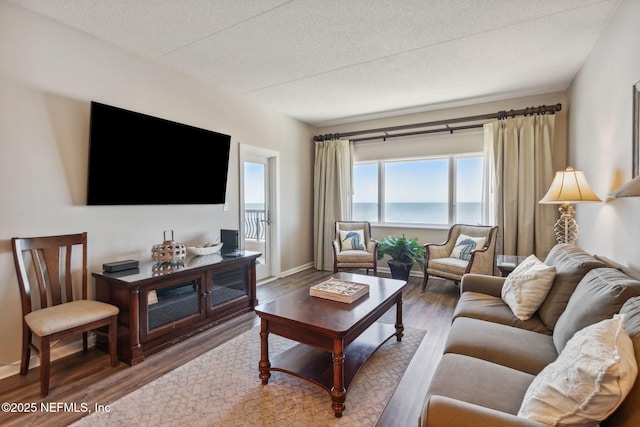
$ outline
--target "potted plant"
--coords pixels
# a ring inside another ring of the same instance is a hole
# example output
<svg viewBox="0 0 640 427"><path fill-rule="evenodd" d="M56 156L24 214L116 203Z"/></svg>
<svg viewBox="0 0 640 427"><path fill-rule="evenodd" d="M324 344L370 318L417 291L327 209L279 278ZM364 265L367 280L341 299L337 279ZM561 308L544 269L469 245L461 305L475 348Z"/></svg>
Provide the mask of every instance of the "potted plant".
<svg viewBox="0 0 640 427"><path fill-rule="evenodd" d="M418 263L422 268L424 265L424 258L426 254L426 250L424 246L418 243L418 237L408 240L404 234L400 237L394 236L389 236L379 242L378 249L377 258L382 259L385 255L389 255L392 259L387 261L390 269L392 278L404 280L408 280L410 271L414 263Z"/></svg>

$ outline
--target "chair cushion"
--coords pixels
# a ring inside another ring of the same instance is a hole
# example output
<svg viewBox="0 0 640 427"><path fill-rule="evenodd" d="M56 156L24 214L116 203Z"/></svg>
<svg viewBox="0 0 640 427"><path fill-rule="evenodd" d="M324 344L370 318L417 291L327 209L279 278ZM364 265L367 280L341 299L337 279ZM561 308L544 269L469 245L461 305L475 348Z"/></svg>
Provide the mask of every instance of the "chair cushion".
<svg viewBox="0 0 640 427"><path fill-rule="evenodd" d="M535 255L531 255L517 266L506 279L503 286L501 294L502 298L509 306L517 318L524 321L530 318L538 309L545 299L552 285L555 274L555 267L546 265L539 260Z"/></svg>
<svg viewBox="0 0 640 427"><path fill-rule="evenodd" d="M486 241L486 237L472 237L464 234L460 234L457 239L453 249L450 256L452 258L456 258L466 260L471 260L471 253L473 250L480 249L484 247Z"/></svg>
<svg viewBox="0 0 640 427"><path fill-rule="evenodd" d="M364 230L340 230L340 237L341 251L350 250L365 250Z"/></svg>
<svg viewBox="0 0 640 427"><path fill-rule="evenodd" d="M518 416L552 425L575 425L599 422L609 416L627 396L636 378L638 369L632 342L624 327L623 319L624 315L617 315L611 319L607 319L587 327L575 334L567 344L556 360L541 371L530 385L523 400Z"/></svg>
<svg viewBox="0 0 640 427"><path fill-rule="evenodd" d="M364 250L345 250L335 255L338 263L366 263L371 264L374 260L373 254Z"/></svg>
<svg viewBox="0 0 640 427"><path fill-rule="evenodd" d="M463 275L468 265L468 261L460 259L454 258L437 258L439 259L428 260L428 272L434 271L435 272L443 272L458 275Z"/></svg>
<svg viewBox="0 0 640 427"><path fill-rule="evenodd" d="M584 275L593 268L605 267L605 264L587 253L576 245L570 244L557 244L551 250L543 262L547 265L553 265L556 269L556 275L552 286L545 300L538 310L538 314L549 330L553 330L558 319L565 309L571 295Z"/></svg>
<svg viewBox="0 0 640 427"><path fill-rule="evenodd" d="M553 339L558 352L562 351L567 342L575 333L585 327L611 317L620 310L626 300L634 296L640 296L640 282L631 278L619 270L612 268L597 268L588 272L578 285L571 297L564 312L557 321L553 334Z"/></svg>
<svg viewBox="0 0 640 427"><path fill-rule="evenodd" d="M59 332L116 315L119 313L118 307L102 302L91 300L79 300L48 307L43 309L30 312L25 317L26 322L35 335L44 336Z"/></svg>

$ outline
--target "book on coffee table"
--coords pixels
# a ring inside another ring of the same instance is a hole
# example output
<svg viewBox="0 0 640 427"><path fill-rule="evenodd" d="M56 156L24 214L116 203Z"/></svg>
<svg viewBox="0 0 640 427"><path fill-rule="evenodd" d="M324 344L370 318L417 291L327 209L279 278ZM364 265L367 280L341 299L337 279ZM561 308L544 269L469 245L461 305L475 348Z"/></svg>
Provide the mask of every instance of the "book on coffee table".
<svg viewBox="0 0 640 427"><path fill-rule="evenodd" d="M352 303L364 295L369 294L369 285L332 278L330 279L310 287L309 292L311 296L313 296L346 303Z"/></svg>

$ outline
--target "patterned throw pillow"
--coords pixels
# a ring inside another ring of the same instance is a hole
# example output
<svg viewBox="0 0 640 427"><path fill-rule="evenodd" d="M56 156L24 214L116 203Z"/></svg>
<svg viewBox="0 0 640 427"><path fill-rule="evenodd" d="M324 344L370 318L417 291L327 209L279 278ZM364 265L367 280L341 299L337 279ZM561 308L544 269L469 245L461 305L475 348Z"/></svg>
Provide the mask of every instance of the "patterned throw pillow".
<svg viewBox="0 0 640 427"><path fill-rule="evenodd" d="M575 333L555 361L548 365L536 376L525 394L518 416L550 425L593 425L605 419L615 411L629 393L637 376L638 369L633 344L623 324L623 315L616 315L611 319L607 319L587 327Z"/></svg>
<svg viewBox="0 0 640 427"><path fill-rule="evenodd" d="M364 230L340 230L340 237L341 249L342 251L351 250L365 250L364 243Z"/></svg>
<svg viewBox="0 0 640 427"><path fill-rule="evenodd" d="M472 251L477 249L481 249L485 246L486 238L484 237L472 237L462 234L460 234L453 249L450 258L457 258L465 260L470 260Z"/></svg>

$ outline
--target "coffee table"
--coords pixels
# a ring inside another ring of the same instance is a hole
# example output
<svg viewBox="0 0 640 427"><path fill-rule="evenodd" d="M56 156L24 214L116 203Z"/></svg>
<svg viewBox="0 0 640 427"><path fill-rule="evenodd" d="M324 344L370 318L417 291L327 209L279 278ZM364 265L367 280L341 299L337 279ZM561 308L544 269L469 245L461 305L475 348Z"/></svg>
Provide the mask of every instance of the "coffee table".
<svg viewBox="0 0 640 427"><path fill-rule="evenodd" d="M308 287L294 291L268 303L256 307L255 311L261 320L261 359L259 363L259 377L264 385L268 384L272 371L284 372L309 381L327 390L330 394L335 417L341 417L344 410L347 388L358 371L372 353L393 336L400 342L404 328L402 321L402 290L406 285L406 281L346 273L338 273L332 276L338 279L370 285L368 294L351 303L346 303L310 296ZM270 333L285 337L300 343L279 355L269 359L268 337ZM395 305L396 319L394 326L376 321Z"/></svg>

